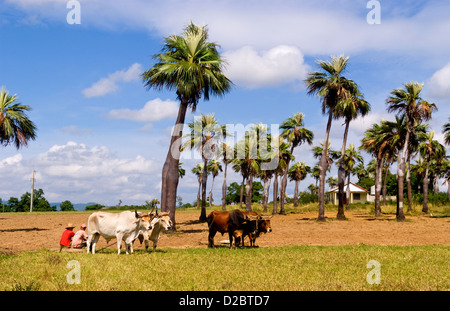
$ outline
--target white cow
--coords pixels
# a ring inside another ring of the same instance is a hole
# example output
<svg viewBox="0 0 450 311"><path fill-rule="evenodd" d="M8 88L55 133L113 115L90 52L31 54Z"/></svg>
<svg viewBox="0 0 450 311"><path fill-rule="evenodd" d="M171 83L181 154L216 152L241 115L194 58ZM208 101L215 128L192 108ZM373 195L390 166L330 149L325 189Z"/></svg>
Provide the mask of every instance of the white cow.
<svg viewBox="0 0 450 311"><path fill-rule="evenodd" d="M160 214L156 213L156 215L151 222L152 230L143 230L140 232L138 237L141 244L145 240L145 249L147 250L149 246L149 240L153 241L153 252L156 249L158 240L159 240L161 231L163 230L170 230L173 225L169 217L169 214L164 212Z"/></svg>
<svg viewBox="0 0 450 311"><path fill-rule="evenodd" d="M127 211L119 213L96 212L89 216L88 223L88 229L87 252L88 254L90 252L90 248L92 245L92 254L95 254L95 247L100 236L102 236L108 241L113 238L117 239L118 254L120 254L122 241L124 239L126 250L126 254L133 253L132 243L137 237L141 230L149 230L152 228L149 222L151 216L147 213L142 213Z"/></svg>

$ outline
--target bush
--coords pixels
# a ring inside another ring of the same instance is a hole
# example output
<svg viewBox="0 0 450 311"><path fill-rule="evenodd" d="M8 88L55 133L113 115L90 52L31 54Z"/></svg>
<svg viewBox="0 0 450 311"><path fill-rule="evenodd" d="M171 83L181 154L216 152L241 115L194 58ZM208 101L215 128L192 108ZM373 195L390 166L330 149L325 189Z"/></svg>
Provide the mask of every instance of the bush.
<svg viewBox="0 0 450 311"><path fill-rule="evenodd" d="M94 205L89 205L85 207L86 212L87 211L95 210L99 210L104 207L102 206L104 205L98 204L92 204Z"/></svg>

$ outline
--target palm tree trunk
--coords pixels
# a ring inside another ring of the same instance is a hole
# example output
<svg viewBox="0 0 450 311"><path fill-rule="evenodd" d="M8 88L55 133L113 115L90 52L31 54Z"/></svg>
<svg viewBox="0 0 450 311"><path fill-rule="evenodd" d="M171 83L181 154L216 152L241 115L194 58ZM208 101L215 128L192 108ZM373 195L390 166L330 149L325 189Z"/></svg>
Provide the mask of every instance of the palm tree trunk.
<svg viewBox="0 0 450 311"><path fill-rule="evenodd" d="M325 182L327 167L328 169L327 151L329 139L329 133L330 133L333 114L333 109L329 109L329 114L326 131L322 154L319 164L319 190L318 194L319 206L318 221L324 222L325 220L324 212L325 190Z"/></svg>
<svg viewBox="0 0 450 311"><path fill-rule="evenodd" d="M168 212L173 225L171 231L176 231L175 213L177 188L179 179L179 174L178 169L182 132L188 105L187 101L183 97L181 100L173 134L172 135L168 153L167 154L165 163L163 167L162 173L161 196L161 212Z"/></svg>
<svg viewBox="0 0 450 311"><path fill-rule="evenodd" d="M386 204L387 186L387 181L389 170L389 164L391 160L388 157L388 164L385 169L383 181L382 195L383 197L383 206L387 205Z"/></svg>
<svg viewBox="0 0 450 311"><path fill-rule="evenodd" d="M350 189L350 175L351 177L350 171L347 176L347 185L346 198L347 196L346 205L346 210L350 210L349 206L351 194ZM345 215L344 218L345 220Z"/></svg>
<svg viewBox="0 0 450 311"><path fill-rule="evenodd" d="M428 192L429 176L428 178L430 162L428 158L427 162L425 174L423 181L423 205L422 212L427 213L428 213Z"/></svg>
<svg viewBox="0 0 450 311"><path fill-rule="evenodd" d="M269 189L270 187L270 179L265 178L264 181L263 201L262 206L263 204L263 212L267 212L268 206Z"/></svg>
<svg viewBox="0 0 450 311"><path fill-rule="evenodd" d="M381 215L380 195L381 191L381 180L383 171L382 171L384 164L385 157L383 154L381 157L377 159L376 163L375 178L375 217L380 217Z"/></svg>
<svg viewBox="0 0 450 311"><path fill-rule="evenodd" d="M285 196L287 185L287 176L289 163L289 159L286 164L286 167L284 172L283 173L283 177L281 181L280 200L280 214L281 214L285 215L286 214L284 206Z"/></svg>
<svg viewBox="0 0 450 311"><path fill-rule="evenodd" d="M396 218L399 223L405 220L405 217L403 211L403 204L404 192L403 194L404 187L405 167L405 163L406 153L408 148L410 133L409 129L407 131L403 148L399 153L398 159L397 180L398 186L397 203L397 207Z"/></svg>
<svg viewBox="0 0 450 311"><path fill-rule="evenodd" d="M252 206L251 208L252 200L252 187L253 177L251 174L247 179L246 196L246 212L252 212Z"/></svg>
<svg viewBox="0 0 450 311"><path fill-rule="evenodd" d="M201 179L200 177L198 181L199 185L197 196L197 209L200 209L201 193L201 186L202 184Z"/></svg>
<svg viewBox="0 0 450 311"><path fill-rule="evenodd" d="M407 169L406 178L407 186L407 190L408 206L407 211L410 212L412 211L412 193L411 176L410 172L411 170L410 159L411 161L411 156L408 151Z"/></svg>
<svg viewBox="0 0 450 311"><path fill-rule="evenodd" d="M278 175L276 172L274 176L273 193L273 210L272 214L277 214L277 206L278 188Z"/></svg>
<svg viewBox="0 0 450 311"><path fill-rule="evenodd" d="M447 186L448 184L447 192L448 198L450 201L450 180L447 180Z"/></svg>
<svg viewBox="0 0 450 311"><path fill-rule="evenodd" d="M206 200L207 194L206 196L207 177L207 160L205 157L204 162L204 164L202 178L202 200L201 213L199 219L202 223L203 222L207 220L206 213Z"/></svg>
<svg viewBox="0 0 450 311"><path fill-rule="evenodd" d="M345 151L348 132L350 120L347 117L345 123L345 128L341 150L341 154L339 162L338 177L338 195L339 201L337 217L338 220L345 220L344 207L344 200L345 192L344 194L345 172ZM349 188L349 183L348 186Z"/></svg>
<svg viewBox="0 0 450 311"><path fill-rule="evenodd" d="M222 210L226 210L226 197L227 185L226 181L227 175L227 167L228 163L226 162L225 161L224 177L224 181L222 187Z"/></svg>
<svg viewBox="0 0 450 311"><path fill-rule="evenodd" d="M243 196L245 182L245 178L243 175L243 179L241 184L240 195L240 207L242 210Z"/></svg>
<svg viewBox="0 0 450 311"><path fill-rule="evenodd" d="M213 174L213 177L211 187L209 194L209 205L210 209L212 207L212 203L213 199L212 194L214 183L215 177Z"/></svg>
<svg viewBox="0 0 450 311"><path fill-rule="evenodd" d="M299 182L300 182L299 180L295 180L295 185L294 194L293 205L294 207L298 207L298 194Z"/></svg>

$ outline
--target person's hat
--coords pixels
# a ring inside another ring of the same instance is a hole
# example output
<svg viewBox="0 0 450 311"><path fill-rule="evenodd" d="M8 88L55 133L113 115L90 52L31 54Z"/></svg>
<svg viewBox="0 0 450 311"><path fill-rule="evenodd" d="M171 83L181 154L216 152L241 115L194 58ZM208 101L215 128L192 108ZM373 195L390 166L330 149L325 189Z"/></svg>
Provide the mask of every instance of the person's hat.
<svg viewBox="0 0 450 311"><path fill-rule="evenodd" d="M81 224L80 228L86 228L86 225L85 224Z"/></svg>
<svg viewBox="0 0 450 311"><path fill-rule="evenodd" d="M65 229L71 229L69 228L73 229L75 226L74 227L72 223L68 223L68 224Z"/></svg>

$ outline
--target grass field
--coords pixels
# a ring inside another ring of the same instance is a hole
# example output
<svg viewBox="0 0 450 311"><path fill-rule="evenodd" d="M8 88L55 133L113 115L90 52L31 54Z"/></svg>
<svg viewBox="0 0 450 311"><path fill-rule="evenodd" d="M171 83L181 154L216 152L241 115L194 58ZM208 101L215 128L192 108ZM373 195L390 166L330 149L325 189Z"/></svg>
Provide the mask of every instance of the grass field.
<svg viewBox="0 0 450 311"><path fill-rule="evenodd" d="M274 290L400 290L450 290L449 272L450 246L425 246L397 247L360 245L356 246L296 246L230 250L224 247L215 249L161 249L152 254L141 251L129 256L123 255L119 256L112 250L94 255L82 253L57 253L48 251L26 252L15 255L0 255L0 290L101 290L105 291L118 290L149 290L153 291L180 290L255 290L259 291ZM367 268L367 264L371 259L380 262L381 284L369 284L366 280L367 275L373 268ZM76 267L67 264L74 260L79 264L79 276L80 284L72 284L70 276L77 271Z"/></svg>

